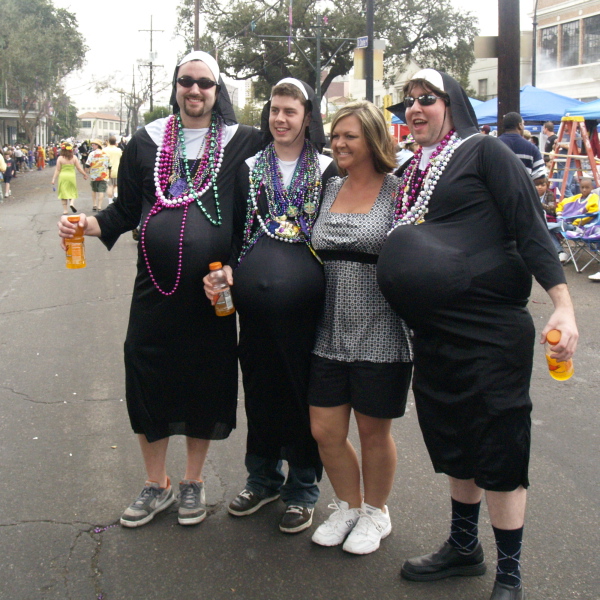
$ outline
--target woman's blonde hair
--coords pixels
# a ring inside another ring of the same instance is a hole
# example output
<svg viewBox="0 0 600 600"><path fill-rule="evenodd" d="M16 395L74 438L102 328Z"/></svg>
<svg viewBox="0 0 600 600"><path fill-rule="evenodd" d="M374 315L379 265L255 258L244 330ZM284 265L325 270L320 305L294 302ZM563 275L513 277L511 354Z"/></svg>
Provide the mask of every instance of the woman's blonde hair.
<svg viewBox="0 0 600 600"><path fill-rule="evenodd" d="M381 111L373 103L366 101L355 101L344 106L336 113L332 121L330 130L332 134L340 120L353 115L359 120L368 147L371 153L374 167L377 173L387 174L393 171L396 167L395 155L392 140L389 134L387 124ZM338 169L343 176L347 175L346 170L338 166Z"/></svg>

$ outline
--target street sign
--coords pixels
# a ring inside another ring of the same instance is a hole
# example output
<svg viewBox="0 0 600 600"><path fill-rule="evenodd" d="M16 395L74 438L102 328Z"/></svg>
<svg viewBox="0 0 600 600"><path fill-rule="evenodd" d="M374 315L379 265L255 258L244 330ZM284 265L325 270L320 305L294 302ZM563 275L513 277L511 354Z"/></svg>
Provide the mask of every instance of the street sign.
<svg viewBox="0 0 600 600"><path fill-rule="evenodd" d="M357 48L367 48L368 46L368 36L364 36L362 37L358 37L357 40Z"/></svg>

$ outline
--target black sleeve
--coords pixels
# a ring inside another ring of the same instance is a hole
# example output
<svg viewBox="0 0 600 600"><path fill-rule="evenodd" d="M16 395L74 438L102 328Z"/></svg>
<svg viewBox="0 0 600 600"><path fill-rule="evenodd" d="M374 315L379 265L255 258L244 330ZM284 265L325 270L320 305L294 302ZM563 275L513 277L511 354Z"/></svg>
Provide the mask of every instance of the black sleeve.
<svg viewBox="0 0 600 600"><path fill-rule="evenodd" d="M557 136L555 135L551 135L547 140L545 146L545 152L548 153L552 151L554 144L555 141Z"/></svg>
<svg viewBox="0 0 600 600"><path fill-rule="evenodd" d="M528 269L542 287L546 290L566 281L563 268L554 249L546 223L542 206L532 181L518 158L506 145L491 137L482 144L483 150L480 154L481 168L486 185L492 194L501 213L509 236L516 241L517 249Z"/></svg>
<svg viewBox="0 0 600 600"><path fill-rule="evenodd" d="M330 178L333 177L339 176L339 172L335 161L332 161L322 174L322 184L321 199L323 198L325 189Z"/></svg>
<svg viewBox="0 0 600 600"><path fill-rule="evenodd" d="M234 209L233 218L232 245L230 257L228 263L233 269L237 264L238 258L241 252L248 209L249 179L249 168L247 164L243 163L237 172L234 190Z"/></svg>
<svg viewBox="0 0 600 600"><path fill-rule="evenodd" d="M412 160L412 157L408 157L405 162L403 162L393 174L397 177L401 179L404 173L404 172L409 165L411 160Z"/></svg>

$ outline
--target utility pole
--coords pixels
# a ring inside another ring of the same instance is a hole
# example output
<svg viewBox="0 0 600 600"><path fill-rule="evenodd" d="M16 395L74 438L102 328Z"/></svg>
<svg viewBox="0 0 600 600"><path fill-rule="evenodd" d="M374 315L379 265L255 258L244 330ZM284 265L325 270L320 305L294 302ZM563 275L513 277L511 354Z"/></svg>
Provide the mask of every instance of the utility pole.
<svg viewBox="0 0 600 600"><path fill-rule="evenodd" d="M374 92L374 84L373 80L374 76L373 55L374 31L374 0L366 0L366 34L368 38L368 45L365 49L365 53L364 57L365 61L364 67L365 71L366 89L366 99L371 102L373 102Z"/></svg>
<svg viewBox="0 0 600 600"><path fill-rule="evenodd" d="M200 0L195 0L194 5L194 50L196 51L200 50L199 45L199 18Z"/></svg>
<svg viewBox="0 0 600 600"><path fill-rule="evenodd" d="M141 32L150 32L150 59L149 63L143 66L148 66L150 70L149 79L150 103L150 111L154 110L153 109L153 68L156 66L163 66L161 65L154 65L153 62L156 57L153 52L153 32L164 32L164 30L154 30L152 23L153 17L151 14L150 19L151 22L149 30L138 30Z"/></svg>
<svg viewBox="0 0 600 600"><path fill-rule="evenodd" d="M316 59L315 70L316 74L315 91L316 100L318 104L317 106L312 109L320 111L321 101L321 57L322 19L319 15L317 15L316 36Z"/></svg>
<svg viewBox="0 0 600 600"><path fill-rule="evenodd" d="M519 0L501 0L498 4L499 25L498 30L498 113L497 117L498 133L502 134L504 130L503 123L503 116L509 112L520 112L520 19Z"/></svg>
<svg viewBox="0 0 600 600"><path fill-rule="evenodd" d="M536 66L537 44L537 12L538 0L535 0L533 16L532 31L532 86L535 87L536 85Z"/></svg>

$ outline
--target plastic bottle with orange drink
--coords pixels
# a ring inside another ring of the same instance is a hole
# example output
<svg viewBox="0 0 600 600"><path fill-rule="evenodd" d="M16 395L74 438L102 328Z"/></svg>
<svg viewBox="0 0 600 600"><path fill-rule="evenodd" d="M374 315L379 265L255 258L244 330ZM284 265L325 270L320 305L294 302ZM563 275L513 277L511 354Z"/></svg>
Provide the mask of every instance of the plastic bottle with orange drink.
<svg viewBox="0 0 600 600"><path fill-rule="evenodd" d="M230 289L226 277L225 272L223 271L221 262L215 262L209 264L211 282L216 293L215 295L216 301L214 308L217 316L227 316L235 312L235 308L233 302Z"/></svg>
<svg viewBox="0 0 600 600"><path fill-rule="evenodd" d="M66 254L66 267L70 269L77 269L86 267L85 253L83 228L78 224L74 236L71 238L65 238ZM80 215L71 215L66 218L72 223L79 223Z"/></svg>
<svg viewBox="0 0 600 600"><path fill-rule="evenodd" d="M566 361L558 361L551 357L553 347L554 347L560 342L561 336L561 331L553 329L549 331L546 336L545 350L546 358L550 375L555 379L561 381L568 380L573 374L574 370L572 358Z"/></svg>

